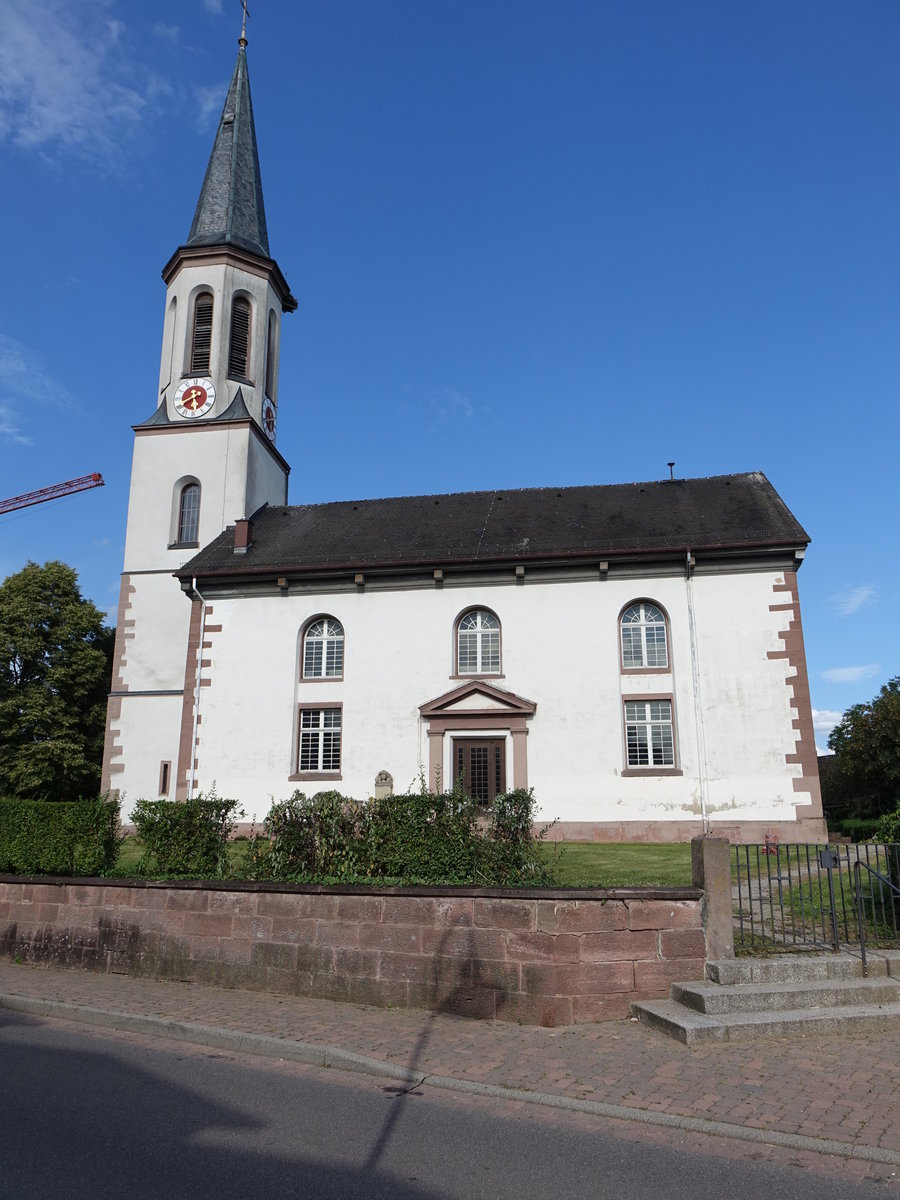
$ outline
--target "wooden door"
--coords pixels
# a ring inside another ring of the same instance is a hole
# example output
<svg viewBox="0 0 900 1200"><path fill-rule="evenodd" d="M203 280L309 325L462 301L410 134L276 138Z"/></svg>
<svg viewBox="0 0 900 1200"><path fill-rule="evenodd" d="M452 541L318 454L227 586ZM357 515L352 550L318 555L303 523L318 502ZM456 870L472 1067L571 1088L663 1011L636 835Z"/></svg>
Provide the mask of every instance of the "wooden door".
<svg viewBox="0 0 900 1200"><path fill-rule="evenodd" d="M481 804L488 805L492 803L496 795L504 793L506 789L505 767L506 751L504 739L466 739L453 740L454 778L461 781L466 793Z"/></svg>

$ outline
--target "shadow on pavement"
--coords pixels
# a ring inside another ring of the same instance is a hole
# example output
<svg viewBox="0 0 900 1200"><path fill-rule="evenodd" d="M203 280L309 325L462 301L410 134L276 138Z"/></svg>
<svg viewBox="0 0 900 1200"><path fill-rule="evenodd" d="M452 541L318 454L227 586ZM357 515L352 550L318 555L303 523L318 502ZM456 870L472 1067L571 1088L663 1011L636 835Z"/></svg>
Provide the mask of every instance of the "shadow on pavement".
<svg viewBox="0 0 900 1200"><path fill-rule="evenodd" d="M125 1196L132 1200L158 1200L163 1197L215 1200L290 1197L430 1200L434 1193L379 1171L371 1160L358 1167L317 1162L278 1144L266 1118L252 1116L233 1092L212 1099L202 1095L199 1064L196 1087L184 1087L163 1076L168 1066L155 1067L156 1048L131 1043L104 1050L91 1034L0 1009L0 1196L24 1200L51 1196L56 1200L97 1200ZM235 1063L222 1065L220 1080L237 1091ZM297 1147L303 1143L304 1105L296 1103ZM181 1047L169 1042L159 1052L178 1059ZM191 1052L191 1061L222 1057L214 1052ZM290 1080L282 1085L294 1088L293 1100L299 1101L299 1085ZM133 1058L146 1057L147 1069L134 1066Z"/></svg>

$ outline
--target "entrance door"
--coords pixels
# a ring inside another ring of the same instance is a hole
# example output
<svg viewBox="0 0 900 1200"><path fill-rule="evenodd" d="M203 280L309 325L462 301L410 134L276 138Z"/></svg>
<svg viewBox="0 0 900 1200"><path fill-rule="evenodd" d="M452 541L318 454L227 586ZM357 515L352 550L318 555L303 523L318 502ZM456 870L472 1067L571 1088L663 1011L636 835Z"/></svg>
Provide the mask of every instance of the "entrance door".
<svg viewBox="0 0 900 1200"><path fill-rule="evenodd" d="M453 739L454 778L460 780L466 793L481 804L489 806L497 795L506 792L505 763L506 756L504 739L477 740L473 739Z"/></svg>

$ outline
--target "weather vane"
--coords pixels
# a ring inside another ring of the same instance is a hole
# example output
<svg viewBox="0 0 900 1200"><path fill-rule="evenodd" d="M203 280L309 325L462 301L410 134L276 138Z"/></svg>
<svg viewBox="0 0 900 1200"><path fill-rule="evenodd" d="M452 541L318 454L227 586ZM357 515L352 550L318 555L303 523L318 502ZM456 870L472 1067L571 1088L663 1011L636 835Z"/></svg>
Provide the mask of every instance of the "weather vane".
<svg viewBox="0 0 900 1200"><path fill-rule="evenodd" d="M241 4L243 13L241 36L239 40L239 45L245 48L247 44L246 29L246 21L250 15L249 13L247 0L241 0Z"/></svg>

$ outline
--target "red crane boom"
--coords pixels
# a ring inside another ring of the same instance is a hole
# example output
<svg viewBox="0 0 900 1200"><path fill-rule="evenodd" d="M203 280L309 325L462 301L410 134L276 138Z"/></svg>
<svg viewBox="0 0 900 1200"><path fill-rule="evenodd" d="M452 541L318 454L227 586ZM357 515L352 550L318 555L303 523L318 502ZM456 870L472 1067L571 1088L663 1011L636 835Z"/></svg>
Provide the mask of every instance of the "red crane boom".
<svg viewBox="0 0 900 1200"><path fill-rule="evenodd" d="M12 511L96 487L104 485L104 480L98 472L87 475L24 494L0 501L0 514Z"/></svg>

